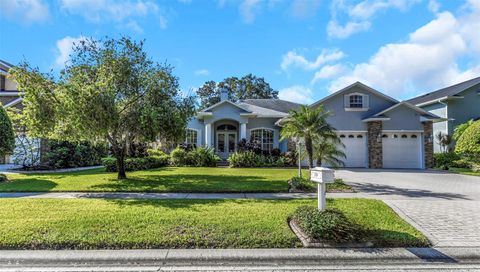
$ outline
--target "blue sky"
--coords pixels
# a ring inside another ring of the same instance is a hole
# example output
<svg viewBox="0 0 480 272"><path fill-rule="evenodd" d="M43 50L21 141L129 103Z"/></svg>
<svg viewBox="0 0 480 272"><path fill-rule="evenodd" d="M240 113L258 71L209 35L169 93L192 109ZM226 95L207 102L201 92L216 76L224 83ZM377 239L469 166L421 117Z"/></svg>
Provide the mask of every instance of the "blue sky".
<svg viewBox="0 0 480 272"><path fill-rule="evenodd" d="M147 52L156 62L166 61L174 66L184 92L191 92L208 80L219 81L228 76L241 76L251 73L265 78L273 88L279 90L281 98L298 102L311 103L358 80L398 99L404 99L480 75L480 0L365 0L359 1L337 0L295 0L291 1L273 0L180 0L161 1L149 0L0 0L0 58L14 64L24 59L43 70L59 71L67 59L72 43L86 37L101 38L105 36L116 37L126 35L138 40L145 39Z"/></svg>

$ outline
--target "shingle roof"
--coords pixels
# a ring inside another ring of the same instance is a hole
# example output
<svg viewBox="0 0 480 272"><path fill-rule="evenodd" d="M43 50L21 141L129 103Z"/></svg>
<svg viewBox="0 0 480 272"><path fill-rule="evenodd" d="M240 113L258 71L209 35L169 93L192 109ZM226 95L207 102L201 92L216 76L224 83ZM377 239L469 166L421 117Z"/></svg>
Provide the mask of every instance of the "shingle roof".
<svg viewBox="0 0 480 272"><path fill-rule="evenodd" d="M480 76L451 86L434 91L414 98L408 100L406 101L412 104L417 105L425 103L442 98L456 95L461 92L478 84L480 84Z"/></svg>
<svg viewBox="0 0 480 272"><path fill-rule="evenodd" d="M246 102L237 102L237 105L239 105L243 108L247 109L249 111L253 114L257 115L257 117L272 117L279 118L287 116L288 114L284 112L282 112L267 108L245 103Z"/></svg>
<svg viewBox="0 0 480 272"><path fill-rule="evenodd" d="M258 107L265 108L280 112L287 113L291 110L297 109L303 104L300 104L292 102L279 99L248 99L238 102L241 103L253 105Z"/></svg>

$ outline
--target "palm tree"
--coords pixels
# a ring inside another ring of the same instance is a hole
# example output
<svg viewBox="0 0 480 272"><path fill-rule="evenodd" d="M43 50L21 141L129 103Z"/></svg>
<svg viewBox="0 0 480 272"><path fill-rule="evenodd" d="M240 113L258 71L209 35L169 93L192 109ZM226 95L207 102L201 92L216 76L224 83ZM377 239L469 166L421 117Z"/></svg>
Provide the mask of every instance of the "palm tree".
<svg viewBox="0 0 480 272"><path fill-rule="evenodd" d="M310 168L314 168L313 161L313 151L314 149L313 144L314 140L331 140L337 137L334 128L325 120L332 114L329 112L324 110L322 106L315 108L311 108L306 106L302 106L297 110L290 111L289 116L285 118L281 121L282 128L281 133L281 139L294 138L294 137L303 139L304 142Z"/></svg>
<svg viewBox="0 0 480 272"><path fill-rule="evenodd" d="M346 157L345 153L337 147L341 146L345 147L344 146L341 141L338 137L332 137L330 140L318 139L314 141L314 157L317 161L317 165L321 166L325 163L333 167L339 167L344 166L344 161L341 159L345 159Z"/></svg>

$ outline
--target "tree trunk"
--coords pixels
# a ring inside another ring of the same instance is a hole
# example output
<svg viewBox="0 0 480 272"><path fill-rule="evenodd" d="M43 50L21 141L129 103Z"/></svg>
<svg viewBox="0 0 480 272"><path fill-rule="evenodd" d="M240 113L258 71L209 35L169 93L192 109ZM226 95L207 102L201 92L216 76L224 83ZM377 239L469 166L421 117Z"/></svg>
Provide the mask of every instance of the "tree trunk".
<svg viewBox="0 0 480 272"><path fill-rule="evenodd" d="M313 149L312 140L309 136L305 137L305 146L308 157L309 164L309 168L312 169L314 167L313 160Z"/></svg>
<svg viewBox="0 0 480 272"><path fill-rule="evenodd" d="M116 161L118 176L117 178L120 180L125 179L127 179L125 169L125 156L124 152L118 152L120 153L116 155Z"/></svg>

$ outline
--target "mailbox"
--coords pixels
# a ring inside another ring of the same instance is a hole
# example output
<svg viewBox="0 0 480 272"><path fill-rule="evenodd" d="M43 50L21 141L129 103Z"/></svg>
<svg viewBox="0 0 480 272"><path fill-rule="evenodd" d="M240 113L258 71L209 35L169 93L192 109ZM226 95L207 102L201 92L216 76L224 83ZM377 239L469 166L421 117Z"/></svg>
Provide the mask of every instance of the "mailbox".
<svg viewBox="0 0 480 272"><path fill-rule="evenodd" d="M334 181L334 170L329 168L323 167L316 167L311 169L311 181L318 183L333 183Z"/></svg>
<svg viewBox="0 0 480 272"><path fill-rule="evenodd" d="M324 167L316 167L311 169L310 176L310 180L313 182L317 183L317 185L318 191L317 189L318 197L318 210L322 211L325 210L326 206L326 184L329 183L333 183L334 181L334 171L335 170Z"/></svg>

